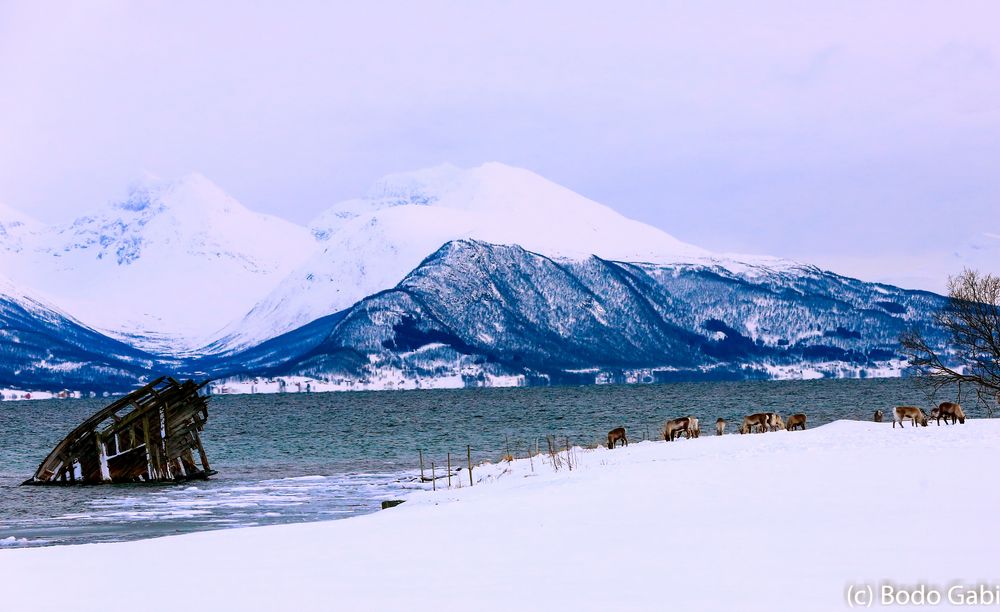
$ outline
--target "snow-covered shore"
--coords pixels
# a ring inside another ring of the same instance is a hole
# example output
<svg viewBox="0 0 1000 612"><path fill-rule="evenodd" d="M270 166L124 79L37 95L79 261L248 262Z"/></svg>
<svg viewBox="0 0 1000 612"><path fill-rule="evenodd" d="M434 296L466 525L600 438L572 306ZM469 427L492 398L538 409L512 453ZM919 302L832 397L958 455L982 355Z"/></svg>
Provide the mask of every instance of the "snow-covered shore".
<svg viewBox="0 0 1000 612"><path fill-rule="evenodd" d="M414 492L403 506L348 520L200 533L138 542L0 551L5 610L101 610L113 602L142 602L145 610L460 610L676 609L681 610L847 610L846 592L851 585L878 586L928 584L944 593L953 585L1000 584L1000 533L991 526L1000 496L994 465L1000 442L1000 421L970 420L966 425L895 429L891 425L842 421L807 431L632 444L626 449L575 450L573 470L558 469L539 457L478 468L475 487Z"/></svg>

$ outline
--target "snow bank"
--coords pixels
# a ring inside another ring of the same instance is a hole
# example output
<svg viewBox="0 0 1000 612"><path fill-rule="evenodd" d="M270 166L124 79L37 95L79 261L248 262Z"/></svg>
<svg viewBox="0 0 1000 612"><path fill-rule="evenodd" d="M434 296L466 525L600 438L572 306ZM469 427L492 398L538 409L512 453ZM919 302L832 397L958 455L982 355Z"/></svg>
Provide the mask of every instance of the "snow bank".
<svg viewBox="0 0 1000 612"><path fill-rule="evenodd" d="M884 424L839 421L813 430L634 444L625 449L572 450L573 469L553 467L550 457L477 467L477 486L414 492L403 506L343 521L209 532L128 543L0 551L0 577L15 587L4 594L11 609L103 609L107 601L89 596L94 584L108 584L102 571L126 568L145 576L174 577L185 601L205 610L351 609L514 610L674 609L681 610L844 610L850 586L915 585L923 581L945 590L953 584L995 579L1000 534L989 525L1000 497L990 475L1000 437L1000 421L970 420L966 425L900 429ZM177 598L148 598L149 581L127 579L114 586L121 601L146 601L150 610L174 610Z"/></svg>

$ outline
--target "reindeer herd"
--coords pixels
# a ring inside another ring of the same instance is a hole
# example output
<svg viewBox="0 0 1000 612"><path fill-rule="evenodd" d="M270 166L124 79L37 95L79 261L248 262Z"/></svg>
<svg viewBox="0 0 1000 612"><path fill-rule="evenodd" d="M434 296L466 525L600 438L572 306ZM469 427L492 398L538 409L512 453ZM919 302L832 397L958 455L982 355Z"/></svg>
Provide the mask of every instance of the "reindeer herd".
<svg viewBox="0 0 1000 612"><path fill-rule="evenodd" d="M744 418L739 430L740 434L785 430L806 429L806 414L798 413L789 416L787 422L776 412L765 412L750 415ZM665 441L673 441L682 436L689 439L700 437L700 427L699 418L692 416L684 416L667 421L664 426L662 436ZM625 427L619 427L608 432L608 449L615 448L620 443L624 446L628 445ZM716 422L716 435L723 435L728 422L722 418L718 418Z"/></svg>
<svg viewBox="0 0 1000 612"><path fill-rule="evenodd" d="M956 424L965 424L966 417L962 408L958 403L950 402L943 402L936 408L932 409L929 416L920 408L912 406L900 406L894 408L893 429L898 422L901 429L907 419L913 427L920 425L926 427L929 420L936 420L937 425L940 425L942 417L946 424ZM880 409L875 411L874 422L883 422L884 412Z"/></svg>
<svg viewBox="0 0 1000 612"><path fill-rule="evenodd" d="M913 427L919 424L926 427L929 420L936 419L939 426L942 418L946 424L965 423L965 415L960 405L952 402L944 402L932 410L929 416L920 408L911 406L894 407L893 429L898 421L901 428L906 420L910 421ZM803 412L790 415L786 421L776 412L763 412L745 416L738 433L761 433L782 430L792 431L797 429L805 430L807 417ZM666 421L663 430L663 440L673 441L682 436L689 439L700 437L700 428L699 419L693 416L686 416ZM608 449L614 448L620 443L624 446L628 445L625 427L619 427L608 432ZM716 422L716 435L724 435L728 421L719 417ZM878 408L874 414L874 422L883 422L884 412Z"/></svg>

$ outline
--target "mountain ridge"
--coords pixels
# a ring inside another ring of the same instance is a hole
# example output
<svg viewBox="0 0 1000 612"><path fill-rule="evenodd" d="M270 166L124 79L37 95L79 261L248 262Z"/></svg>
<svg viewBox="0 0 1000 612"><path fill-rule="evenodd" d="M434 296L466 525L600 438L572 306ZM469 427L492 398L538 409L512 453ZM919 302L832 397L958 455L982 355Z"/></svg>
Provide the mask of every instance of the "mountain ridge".
<svg viewBox="0 0 1000 612"><path fill-rule="evenodd" d="M711 261L737 268L757 266L788 267L795 263L775 257L716 254L683 242L661 230L625 217L609 208L527 170L489 162L466 171L450 165L386 176L369 189L367 196L335 204L311 222L310 229L325 248L293 272L243 318L230 324L210 348L213 353L239 350L292 329L329 312L344 309L368 295L395 285L428 255L451 240L475 239L497 244L516 244L553 257L580 260L595 254L612 259L665 263Z"/></svg>
<svg viewBox="0 0 1000 612"><path fill-rule="evenodd" d="M900 374L905 370L893 346L904 323L927 327L930 313L944 304L942 296L860 281L787 259L712 253L688 244L523 169L492 163L465 170L449 165L382 177L362 197L333 205L306 227L252 212L205 177L195 174L176 181L148 180L133 186L127 197L59 228L39 229L30 223L6 224L26 236L25 247L0 257L0 271L15 269L19 276L8 288L25 287L48 303L74 305L56 327L98 331L135 361L178 374L236 380L252 376L294 376L317 385L409 385L579 381L629 378L625 371L644 371L642 378ZM178 321L196 321L197 333L177 334ZM39 289L24 280L55 270ZM0 210L0 226L17 214Z"/></svg>
<svg viewBox="0 0 1000 612"><path fill-rule="evenodd" d="M310 382L313 390L401 388L442 385L529 384L619 382L637 377L651 381L838 376L897 376L906 372L896 339L902 330L917 327L938 343L944 339L933 327L932 315L947 299L932 293L871 284L806 266L797 274L786 272L740 274L723 267L698 264L666 265L611 261L595 257L575 262L560 261L516 247L461 239L442 246L395 287L372 295L345 311L298 350L276 351L287 358L227 379L223 386L250 377L281 377ZM268 342L281 346L280 337Z"/></svg>

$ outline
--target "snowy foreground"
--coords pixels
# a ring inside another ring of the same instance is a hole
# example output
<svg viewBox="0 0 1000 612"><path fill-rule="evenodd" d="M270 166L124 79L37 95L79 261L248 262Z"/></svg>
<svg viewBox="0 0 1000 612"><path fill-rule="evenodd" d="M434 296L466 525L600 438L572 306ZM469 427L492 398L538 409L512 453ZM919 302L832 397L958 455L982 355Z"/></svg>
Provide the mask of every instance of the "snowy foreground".
<svg viewBox="0 0 1000 612"><path fill-rule="evenodd" d="M962 426L893 429L890 423L839 422L803 432L713 436L692 440L635 443L625 449L574 450L574 469L554 469L548 457L476 468L477 486L458 489L414 492L403 506L341 521L208 532L136 542L0 551L4 610L106 610L112 602L143 602L144 610L460 610L837 610L848 609L848 587L873 587L878 609L881 585L940 591L943 606L953 585L963 593L984 581L989 589L1000 583L1000 533L993 525L1000 498L995 464L1000 442L1000 421L971 420Z"/></svg>

